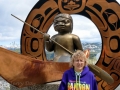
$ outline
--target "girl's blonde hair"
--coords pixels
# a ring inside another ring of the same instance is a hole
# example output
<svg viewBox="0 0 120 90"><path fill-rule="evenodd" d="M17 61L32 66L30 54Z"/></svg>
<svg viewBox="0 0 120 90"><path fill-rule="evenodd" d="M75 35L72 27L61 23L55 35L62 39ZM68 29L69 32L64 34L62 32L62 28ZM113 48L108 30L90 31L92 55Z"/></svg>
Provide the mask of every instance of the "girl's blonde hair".
<svg viewBox="0 0 120 90"><path fill-rule="evenodd" d="M72 56L70 62L70 67L73 67L73 64L74 60L80 59L85 61L85 66L88 65L86 56L84 52L80 50L77 50Z"/></svg>

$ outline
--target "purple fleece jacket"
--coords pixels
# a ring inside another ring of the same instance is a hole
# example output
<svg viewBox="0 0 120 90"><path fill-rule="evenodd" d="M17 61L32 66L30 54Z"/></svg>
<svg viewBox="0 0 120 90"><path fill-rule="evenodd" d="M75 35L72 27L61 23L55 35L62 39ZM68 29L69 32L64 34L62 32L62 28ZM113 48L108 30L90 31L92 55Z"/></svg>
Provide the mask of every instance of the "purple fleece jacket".
<svg viewBox="0 0 120 90"><path fill-rule="evenodd" d="M80 81L78 82L76 81L76 77L75 73L74 68L70 68L69 70L65 71L62 78L61 83L59 87L59 90L98 90L97 87L97 83L93 73L89 70L88 66L84 67L83 71L81 73L80 77Z"/></svg>

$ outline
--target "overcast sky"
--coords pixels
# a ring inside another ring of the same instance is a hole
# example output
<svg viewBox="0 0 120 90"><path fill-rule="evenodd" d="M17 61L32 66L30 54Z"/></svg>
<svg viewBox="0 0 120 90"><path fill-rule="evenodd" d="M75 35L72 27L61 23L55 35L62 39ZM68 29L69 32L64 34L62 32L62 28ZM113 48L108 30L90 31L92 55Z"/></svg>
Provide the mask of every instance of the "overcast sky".
<svg viewBox="0 0 120 90"><path fill-rule="evenodd" d="M10 0L4 1L6 0L0 0L0 47L1 45L4 46L10 46L15 43L15 44L19 46L20 45L20 41L21 33L23 27L23 23L19 21L10 15L12 14L16 16L25 21L27 16L28 16L28 14L36 3L39 1L37 0ZM79 36L82 42L101 42L101 38L98 30L94 24L88 19L83 16L76 15L76 16L73 15L74 26L73 33L74 34L80 35ZM58 32L55 32L52 26L51 26L50 30L48 32L51 36L57 33ZM116 0L119 2L120 4L120 0Z"/></svg>

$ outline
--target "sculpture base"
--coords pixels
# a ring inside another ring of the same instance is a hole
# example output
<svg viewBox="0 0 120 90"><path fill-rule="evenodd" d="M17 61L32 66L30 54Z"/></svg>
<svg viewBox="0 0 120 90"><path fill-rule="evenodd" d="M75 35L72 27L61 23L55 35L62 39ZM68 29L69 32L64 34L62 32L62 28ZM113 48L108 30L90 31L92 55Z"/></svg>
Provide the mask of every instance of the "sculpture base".
<svg viewBox="0 0 120 90"><path fill-rule="evenodd" d="M36 85L22 88L19 88L12 85L10 85L10 90L58 90L59 84L44 84L42 85Z"/></svg>

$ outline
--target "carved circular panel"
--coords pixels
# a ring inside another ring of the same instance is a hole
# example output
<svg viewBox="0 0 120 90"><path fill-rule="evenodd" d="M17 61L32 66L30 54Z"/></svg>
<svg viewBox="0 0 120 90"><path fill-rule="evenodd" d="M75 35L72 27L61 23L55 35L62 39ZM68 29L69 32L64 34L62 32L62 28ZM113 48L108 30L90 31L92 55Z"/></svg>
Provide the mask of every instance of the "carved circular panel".
<svg viewBox="0 0 120 90"><path fill-rule="evenodd" d="M99 31L101 35L102 41L102 50L101 55L96 65L100 67L106 71L114 78L115 82L111 85L109 85L105 82L97 77L98 85L99 90L113 90L119 85L120 81L120 69L119 71L120 63L120 38L120 12L119 8L120 8L119 4L114 0L69 0L39 0L30 12L26 20L26 22L33 26L39 30L45 33L47 32L52 23L55 16L60 13L65 13L82 15L88 18L95 24ZM21 37L21 52L22 54L37 58L40 60L46 61L46 59L44 47L43 35L38 32L35 30L24 24Z"/></svg>

